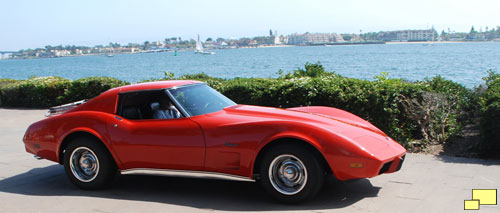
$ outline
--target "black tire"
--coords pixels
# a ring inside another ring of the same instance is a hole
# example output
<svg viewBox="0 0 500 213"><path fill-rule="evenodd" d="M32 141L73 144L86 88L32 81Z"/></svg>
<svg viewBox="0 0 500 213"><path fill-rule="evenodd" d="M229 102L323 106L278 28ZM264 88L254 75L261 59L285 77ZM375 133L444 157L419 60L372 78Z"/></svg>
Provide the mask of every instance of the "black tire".
<svg viewBox="0 0 500 213"><path fill-rule="evenodd" d="M64 157L64 167L66 175L73 184L82 189L88 190L92 190L106 188L110 186L116 174L117 166L104 145L90 138L83 137L77 138L70 142L70 143L65 150ZM72 156L74 156L73 163L72 162Z"/></svg>
<svg viewBox="0 0 500 213"><path fill-rule="evenodd" d="M287 203L297 203L306 201L315 197L322 187L324 182L324 169L318 157L321 156L315 156L315 152L307 147L293 144L289 145L285 144L281 144L273 147L265 153L260 163L260 179L259 181L263 187L271 196L279 201ZM287 183L290 184L298 184L290 188ZM282 173L279 173L280 169L278 168L284 168ZM305 169L300 170L301 164ZM303 181L293 182L302 179ZM293 179L298 177L300 179Z"/></svg>

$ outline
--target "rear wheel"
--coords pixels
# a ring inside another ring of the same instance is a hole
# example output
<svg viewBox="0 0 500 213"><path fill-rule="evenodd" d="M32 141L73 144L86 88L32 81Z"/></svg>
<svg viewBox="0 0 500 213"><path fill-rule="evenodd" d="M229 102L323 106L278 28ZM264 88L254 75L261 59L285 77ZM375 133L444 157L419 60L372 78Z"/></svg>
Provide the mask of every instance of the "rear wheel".
<svg viewBox="0 0 500 213"><path fill-rule="evenodd" d="M92 139L86 138L78 138L71 141L64 153L64 163L65 173L72 183L81 188L90 190L95 189L99 189L107 187L111 184L116 173L117 168L113 159L107 151L106 147Z"/></svg>
<svg viewBox="0 0 500 213"><path fill-rule="evenodd" d="M260 171L261 177L260 182L266 191L275 198L282 202L295 203L305 201L314 197L320 190L324 181L324 170L317 156L314 156L314 152L310 151L308 148L296 145L277 145L267 152L263 157L260 167Z"/></svg>

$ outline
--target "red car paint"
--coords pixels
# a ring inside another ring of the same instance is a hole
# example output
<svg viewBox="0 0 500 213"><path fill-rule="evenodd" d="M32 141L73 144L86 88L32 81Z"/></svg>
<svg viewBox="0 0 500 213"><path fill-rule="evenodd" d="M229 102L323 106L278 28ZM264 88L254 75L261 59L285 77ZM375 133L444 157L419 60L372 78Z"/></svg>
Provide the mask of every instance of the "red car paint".
<svg viewBox="0 0 500 213"><path fill-rule="evenodd" d="M253 170L259 152L267 145L279 139L289 138L298 139L315 147L328 164L336 178L340 180L373 177L379 174L384 164L393 161L390 167L385 173L395 172L406 152L404 148L370 123L346 111L329 107L300 107L284 109L244 105L238 105L227 107L220 111L207 114L177 119L169 119L129 120L117 115L118 94L125 92L162 89L197 83L199 81L159 81L161 82L144 83L120 87L109 90L68 112L36 122L28 128L23 139L27 152L55 162L62 162L62 144L66 137L78 132L82 132L94 135L107 147L120 170L139 168L187 170L215 172L253 178ZM362 168L351 168L352 163L362 165Z"/></svg>

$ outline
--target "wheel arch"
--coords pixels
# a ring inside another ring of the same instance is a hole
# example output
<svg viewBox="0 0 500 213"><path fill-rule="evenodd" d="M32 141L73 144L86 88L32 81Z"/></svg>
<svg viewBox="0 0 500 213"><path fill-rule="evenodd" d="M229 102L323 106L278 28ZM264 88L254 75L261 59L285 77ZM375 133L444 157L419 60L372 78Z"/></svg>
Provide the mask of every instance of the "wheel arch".
<svg viewBox="0 0 500 213"><path fill-rule="evenodd" d="M120 162L111 150L109 146L102 137L101 137L94 131L86 129L76 129L65 135L59 144L58 152L57 153L59 164L63 165L64 163L64 153L66 148L70 143L73 139L81 137L83 137L91 139L104 146L109 155L112 157L116 165L120 168Z"/></svg>
<svg viewBox="0 0 500 213"><path fill-rule="evenodd" d="M309 150L314 153L314 154L318 159L324 167L327 174L332 174L332 170L325 157L318 147L304 138L300 138L291 136L286 136L282 137L276 138L265 144L259 151L253 162L252 171L253 178L257 180L260 178L260 173L259 175L261 161L263 157L269 150L278 145L283 144L288 144L297 146L301 146Z"/></svg>

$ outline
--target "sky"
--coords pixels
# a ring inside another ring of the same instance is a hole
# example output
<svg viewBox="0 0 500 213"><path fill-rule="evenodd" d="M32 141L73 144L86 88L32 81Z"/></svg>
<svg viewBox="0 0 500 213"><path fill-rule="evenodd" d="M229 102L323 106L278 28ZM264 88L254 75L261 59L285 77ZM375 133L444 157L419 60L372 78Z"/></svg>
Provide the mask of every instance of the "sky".
<svg viewBox="0 0 500 213"><path fill-rule="evenodd" d="M78 45L91 46L113 42L124 44L148 41L162 41L168 37L195 38L199 33L202 40L209 37L236 38L268 35L270 29L277 30L279 34L287 35L292 33L321 32L352 33L410 29L427 29L433 26L439 31L450 29L457 32L469 32L472 25L477 30L500 26L500 0L421 0L417 1L389 0L254 0L247 1L233 0L179 0L175 1L165 0L43 0L0 0L0 51L15 50L42 47L49 45Z"/></svg>

